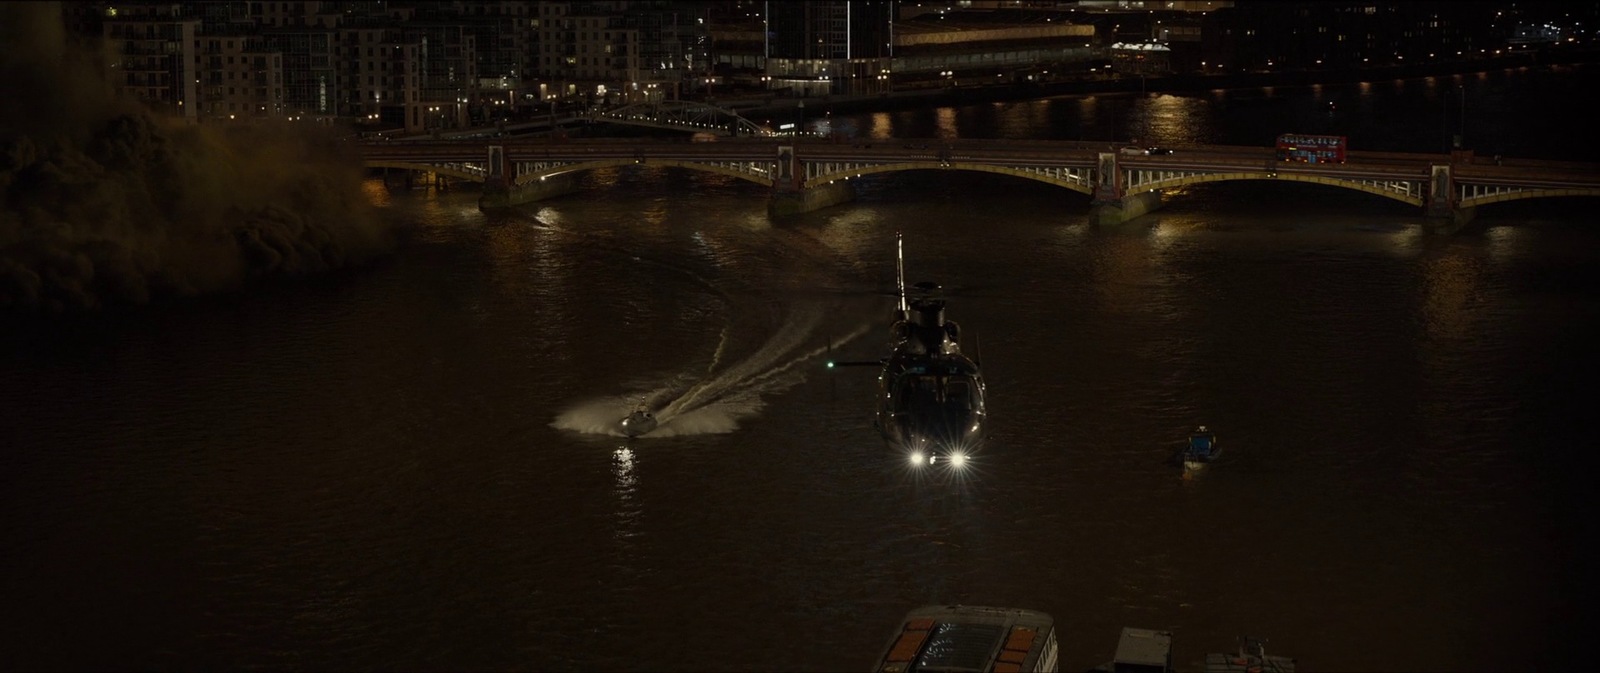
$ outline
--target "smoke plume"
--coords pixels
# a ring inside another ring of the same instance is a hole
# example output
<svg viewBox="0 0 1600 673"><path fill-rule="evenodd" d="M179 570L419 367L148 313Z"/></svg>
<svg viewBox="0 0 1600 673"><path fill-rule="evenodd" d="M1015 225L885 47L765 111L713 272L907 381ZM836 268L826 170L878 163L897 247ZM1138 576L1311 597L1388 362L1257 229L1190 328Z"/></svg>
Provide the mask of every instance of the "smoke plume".
<svg viewBox="0 0 1600 673"><path fill-rule="evenodd" d="M211 127L158 116L112 95L100 53L69 41L57 3L0 3L0 168L0 312L60 313L143 303L166 297L206 295L234 290L255 279L307 276L355 264L392 250L395 238L360 191L361 165L324 127L293 122Z"/></svg>

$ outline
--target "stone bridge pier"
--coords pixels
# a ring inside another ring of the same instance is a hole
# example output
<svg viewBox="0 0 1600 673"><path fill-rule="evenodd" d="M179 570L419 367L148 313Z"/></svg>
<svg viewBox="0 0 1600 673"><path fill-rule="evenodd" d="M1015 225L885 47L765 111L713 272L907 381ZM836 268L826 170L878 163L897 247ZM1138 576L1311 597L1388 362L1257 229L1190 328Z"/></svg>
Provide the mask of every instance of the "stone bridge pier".
<svg viewBox="0 0 1600 673"><path fill-rule="evenodd" d="M544 177L538 180L522 184L516 184L510 180L486 181L479 202L479 210L495 210L535 202L571 193L577 190L577 183L573 174L567 173Z"/></svg>
<svg viewBox="0 0 1600 673"><path fill-rule="evenodd" d="M1447 164L1435 164L1430 167L1430 175L1424 208L1426 216L1431 220L1429 228L1438 233L1453 233L1459 230L1474 219L1476 208L1460 206L1451 166Z"/></svg>
<svg viewBox="0 0 1600 673"><path fill-rule="evenodd" d="M854 189L848 182L842 181L826 183L809 187L805 185L805 165L796 158L793 146L779 146L772 192L769 198L768 209L769 216L779 218L806 213L854 200Z"/></svg>
<svg viewBox="0 0 1600 673"><path fill-rule="evenodd" d="M1119 167L1116 153L1098 153L1096 179L1092 198L1090 218L1093 223L1105 225L1120 224L1159 209L1165 203L1160 191L1149 191L1127 195L1124 175Z"/></svg>
<svg viewBox="0 0 1600 673"><path fill-rule="evenodd" d="M479 205L480 210L489 210L505 208L546 199L570 193L576 190L576 181L572 174L560 174L542 177L538 180L517 185L515 178L516 169L501 145L490 145L488 149L487 165L488 171Z"/></svg>

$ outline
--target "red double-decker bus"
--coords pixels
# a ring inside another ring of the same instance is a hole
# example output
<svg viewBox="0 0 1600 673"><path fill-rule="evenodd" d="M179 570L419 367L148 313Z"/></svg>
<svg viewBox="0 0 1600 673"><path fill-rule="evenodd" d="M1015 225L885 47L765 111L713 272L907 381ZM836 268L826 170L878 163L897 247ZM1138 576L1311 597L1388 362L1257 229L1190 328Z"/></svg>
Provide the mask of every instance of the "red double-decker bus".
<svg viewBox="0 0 1600 673"><path fill-rule="evenodd" d="M1347 140L1345 136L1302 134L1283 134L1278 137L1276 146L1278 161L1296 161L1310 163L1344 163L1346 159Z"/></svg>

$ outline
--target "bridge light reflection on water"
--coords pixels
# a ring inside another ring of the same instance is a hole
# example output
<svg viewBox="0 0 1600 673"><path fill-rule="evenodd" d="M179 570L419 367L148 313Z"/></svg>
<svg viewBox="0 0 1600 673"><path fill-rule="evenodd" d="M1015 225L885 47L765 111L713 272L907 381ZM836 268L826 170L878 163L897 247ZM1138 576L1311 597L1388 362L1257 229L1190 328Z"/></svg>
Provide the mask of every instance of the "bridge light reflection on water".
<svg viewBox="0 0 1600 673"><path fill-rule="evenodd" d="M1427 240L1427 232L1424 226L1414 224L1404 226L1384 238L1390 245L1390 250L1398 257L1408 257L1417 254Z"/></svg>
<svg viewBox="0 0 1600 673"><path fill-rule="evenodd" d="M871 115L866 135L875 140L889 140L895 136L893 116L887 112L878 112Z"/></svg>
<svg viewBox="0 0 1600 673"><path fill-rule="evenodd" d="M1442 369L1450 369L1456 359L1453 351L1476 337L1482 337L1475 328L1485 313L1496 310L1496 298L1504 288L1486 287L1486 261L1472 257L1467 246L1447 245L1442 249L1437 249L1422 259L1422 321L1427 339L1422 342L1433 355L1425 359ZM1450 376L1454 372L1440 371L1437 376Z"/></svg>
<svg viewBox="0 0 1600 673"><path fill-rule="evenodd" d="M1207 105L1201 99L1162 94L1149 99L1144 110L1144 120L1138 135L1148 145L1156 144L1154 139L1161 138L1164 143L1199 144L1211 131L1205 127L1204 117L1196 112Z"/></svg>
<svg viewBox="0 0 1600 673"><path fill-rule="evenodd" d="M961 137L957 123L957 110L952 107L942 107L937 111L936 120L936 136L945 139L955 139Z"/></svg>
<svg viewBox="0 0 1600 673"><path fill-rule="evenodd" d="M1489 242L1489 251L1492 258L1498 263L1504 263L1527 254L1528 247L1531 243L1531 238L1525 230L1511 226L1491 226L1485 232L1485 237Z"/></svg>

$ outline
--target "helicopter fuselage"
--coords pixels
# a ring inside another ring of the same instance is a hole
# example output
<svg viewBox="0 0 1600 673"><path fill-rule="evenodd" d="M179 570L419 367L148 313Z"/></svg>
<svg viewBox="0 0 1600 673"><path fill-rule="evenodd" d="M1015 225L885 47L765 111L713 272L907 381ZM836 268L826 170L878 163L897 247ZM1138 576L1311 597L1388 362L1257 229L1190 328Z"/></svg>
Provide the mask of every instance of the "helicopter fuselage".
<svg viewBox="0 0 1600 673"><path fill-rule="evenodd" d="M978 365L959 350L957 324L943 320L943 301L921 300L912 303L902 319L896 321L892 329L895 341L890 356L884 359L879 381L879 407L875 423L887 442L911 453L913 460L937 461L940 456L961 460L980 440L985 418L985 386Z"/></svg>
<svg viewBox="0 0 1600 673"><path fill-rule="evenodd" d="M985 418L984 383L972 361L964 356L958 354L930 357L890 357L880 377L880 402L876 424L886 441L909 451L918 451L930 458L963 453L975 446L981 438Z"/></svg>

